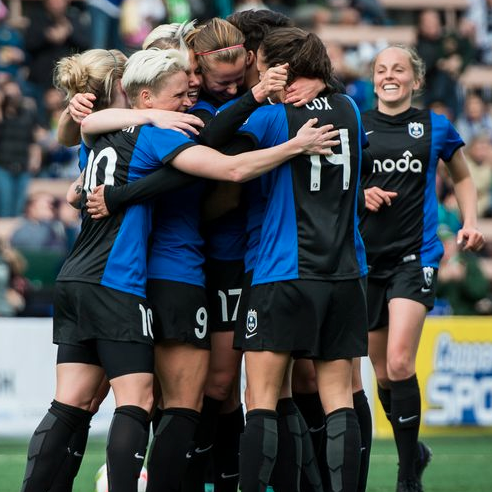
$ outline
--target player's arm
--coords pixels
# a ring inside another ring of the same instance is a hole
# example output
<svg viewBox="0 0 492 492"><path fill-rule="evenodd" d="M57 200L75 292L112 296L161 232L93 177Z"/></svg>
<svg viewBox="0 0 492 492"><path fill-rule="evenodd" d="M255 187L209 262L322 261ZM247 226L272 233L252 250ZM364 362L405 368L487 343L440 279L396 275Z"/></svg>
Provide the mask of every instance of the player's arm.
<svg viewBox="0 0 492 492"><path fill-rule="evenodd" d="M168 111L157 109L131 109L109 108L87 116L81 123L82 138L89 146L99 134L120 130L127 127L150 124L159 128L176 130L186 135L189 133L197 135L198 133L197 127L202 127L203 123L201 119L191 114Z"/></svg>
<svg viewBox="0 0 492 492"><path fill-rule="evenodd" d="M332 152L326 145L330 138L331 124L318 128L314 128L318 118L313 118L303 125L294 138L286 142L271 148L248 152L233 156L227 156L205 146L195 146L187 148L170 161L172 165L184 172L207 178L237 182L243 182L254 178L269 171L280 164L301 153L328 155Z"/></svg>
<svg viewBox="0 0 492 492"><path fill-rule="evenodd" d="M477 197L476 188L472 180L463 150L460 146L454 153L451 158L446 164L450 172L451 177L454 183L455 193L460 210L463 223L463 227L458 231L457 238L458 244L463 246L463 250L471 250L476 251L482 248L485 242L483 234L477 229Z"/></svg>
<svg viewBox="0 0 492 492"><path fill-rule="evenodd" d="M186 174L170 166L166 166L147 176L130 183L120 186L98 185L87 198L87 212L91 215L93 219L100 219L113 214L119 210L132 204L141 203L152 199L162 193L170 192L196 182L197 177Z"/></svg>
<svg viewBox="0 0 492 492"><path fill-rule="evenodd" d="M93 103L97 97L93 94L89 93L78 93L70 101L67 107L62 113L58 122L58 129L57 134L58 142L63 145L69 147L79 144L81 139L80 132L80 125L84 118L92 113Z"/></svg>
<svg viewBox="0 0 492 492"><path fill-rule="evenodd" d="M69 204L75 208L80 209L81 207L81 202L85 172L85 168L77 179L71 184L68 190L66 195L66 199Z"/></svg>
<svg viewBox="0 0 492 492"><path fill-rule="evenodd" d="M304 77L297 77L295 81L286 89L285 103L292 103L294 106L299 107L303 106L310 102L326 89L326 83L320 79L311 79Z"/></svg>

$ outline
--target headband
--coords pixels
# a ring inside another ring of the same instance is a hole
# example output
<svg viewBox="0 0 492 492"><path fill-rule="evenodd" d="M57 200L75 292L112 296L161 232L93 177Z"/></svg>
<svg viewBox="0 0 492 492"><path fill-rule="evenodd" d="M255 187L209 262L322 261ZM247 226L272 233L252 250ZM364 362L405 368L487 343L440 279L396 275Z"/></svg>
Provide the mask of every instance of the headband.
<svg viewBox="0 0 492 492"><path fill-rule="evenodd" d="M236 45L209 51L197 53L195 53L195 55L200 56L207 55L224 51L237 48L241 48L245 46L242 44L238 44Z"/></svg>
<svg viewBox="0 0 492 492"><path fill-rule="evenodd" d="M108 50L108 53L112 56L114 60L115 66L114 68L117 69L118 67L118 61L116 57L113 52Z"/></svg>

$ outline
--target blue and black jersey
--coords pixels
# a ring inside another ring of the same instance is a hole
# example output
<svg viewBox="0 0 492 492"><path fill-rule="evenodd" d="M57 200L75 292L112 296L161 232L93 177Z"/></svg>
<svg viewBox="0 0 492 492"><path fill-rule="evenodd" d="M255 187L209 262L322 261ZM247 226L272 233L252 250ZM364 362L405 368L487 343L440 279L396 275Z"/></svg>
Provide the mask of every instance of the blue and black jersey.
<svg viewBox="0 0 492 492"><path fill-rule="evenodd" d="M364 248L358 229L357 204L362 148L366 143L358 109L349 97L339 94L318 97L302 108L280 104L261 107L255 111L241 128L240 132L249 134L256 142L259 149L280 144L295 136L300 127L310 118L317 117L320 125L331 123L340 131L341 144L334 149L334 155L329 157L317 155L300 155L261 177L261 192L266 201L262 222L253 279L254 284L296 279L335 280L359 278L367 273Z"/></svg>
<svg viewBox="0 0 492 492"><path fill-rule="evenodd" d="M84 190L82 197L82 228L72 251L63 266L58 277L59 281L78 281L96 283L122 291L145 297L147 273L147 259L148 239L152 224L152 214L151 205L145 203L133 205L118 213L102 220L94 220L85 212L86 197L97 185L104 184L120 186L154 172L194 143L182 134L172 130L162 130L149 125L144 125L102 135L91 150L85 167Z"/></svg>
<svg viewBox="0 0 492 492"><path fill-rule="evenodd" d="M437 167L439 159L449 161L456 150L464 144L459 135L446 117L429 111L412 108L398 115L387 115L375 110L368 111L362 117L367 136L370 144L369 149L372 162L372 169L362 180L362 187L367 188L376 186L386 191L394 191L398 193L391 206L384 206L376 213L365 210L361 215L361 232L364 239L371 276L384 276L401 262L418 261L424 266L431 266L437 268L443 252L442 244L437 236L438 216L435 184Z"/></svg>

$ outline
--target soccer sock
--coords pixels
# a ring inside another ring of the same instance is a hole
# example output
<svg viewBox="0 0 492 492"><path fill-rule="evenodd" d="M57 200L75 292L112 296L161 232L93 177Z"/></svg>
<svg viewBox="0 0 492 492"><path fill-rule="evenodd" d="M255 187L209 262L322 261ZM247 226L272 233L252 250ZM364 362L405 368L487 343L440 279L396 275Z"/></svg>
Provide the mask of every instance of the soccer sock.
<svg viewBox="0 0 492 492"><path fill-rule="evenodd" d="M211 457L215 438L218 416L222 401L206 396L204 396L202 410L200 414L200 420L194 437L195 447L192 456L187 465L186 472L181 485L182 492L203 492L205 480L205 473Z"/></svg>
<svg viewBox="0 0 492 492"><path fill-rule="evenodd" d="M318 455L324 442L325 417L318 391L315 393L293 393L293 399L301 413L309 429L315 453Z"/></svg>
<svg viewBox="0 0 492 492"><path fill-rule="evenodd" d="M277 422L277 433L278 437L277 456L275 464L271 476L270 483L276 492L295 492L299 491L300 483L300 475L302 459L302 443L299 419L297 415L298 409L294 403L292 398L283 398L278 401L276 409L278 417Z"/></svg>
<svg viewBox="0 0 492 492"><path fill-rule="evenodd" d="M89 432L91 416L78 427L72 436L68 445L68 455L56 476L48 492L72 492L74 480L80 468L87 443Z"/></svg>
<svg viewBox="0 0 492 492"><path fill-rule="evenodd" d="M369 469L370 456L372 441L372 420L370 408L364 390L361 390L353 394L354 409L358 419L361 436L361 454L360 461L359 480L357 490L359 492L363 492L366 490L367 480Z"/></svg>
<svg viewBox="0 0 492 492"><path fill-rule="evenodd" d="M107 457L108 487L109 492L134 492L144 462L149 436L149 413L140 407L131 405L116 407L109 431L106 452Z"/></svg>
<svg viewBox="0 0 492 492"><path fill-rule="evenodd" d="M246 413L246 423L245 430L240 439L240 454L239 458L240 468L240 486L241 492L265 492L267 486L269 482L276 458L278 441L277 430L277 414L275 411L263 409L256 409Z"/></svg>
<svg viewBox="0 0 492 492"><path fill-rule="evenodd" d="M330 473L331 484L333 492L354 492L357 490L360 462L360 451L361 443L360 430L357 416L354 410L350 408L340 408L327 415L326 420L327 446L327 461Z"/></svg>
<svg viewBox="0 0 492 492"><path fill-rule="evenodd" d="M21 492L38 492L42 490L49 490L58 472L62 466L68 455L68 445L74 433L81 426L87 425L93 414L82 409L53 400L47 413L34 432L29 444L25 474Z"/></svg>
<svg viewBox="0 0 492 492"><path fill-rule="evenodd" d="M378 396L381 403L386 416L389 421L391 422L391 389L387 389L383 388L379 385L377 386Z"/></svg>
<svg viewBox="0 0 492 492"><path fill-rule="evenodd" d="M189 461L192 455L193 438L200 418L200 413L192 409L184 408L169 408L165 409L152 443L147 464L148 468L148 477L147 492L178 492Z"/></svg>
<svg viewBox="0 0 492 492"><path fill-rule="evenodd" d="M159 407L156 407L153 414L151 422L152 435L155 435L157 431L159 424L163 414L163 409Z"/></svg>
<svg viewBox="0 0 492 492"><path fill-rule="evenodd" d="M294 393L293 398L303 417L309 429L310 434L315 454L317 458L319 471L323 482L323 486L325 490L330 490L330 480L326 457L326 443L325 420L325 415L318 392L314 393ZM301 476L302 489L304 489L305 477L302 471Z"/></svg>
<svg viewBox="0 0 492 492"><path fill-rule="evenodd" d="M214 492L236 492L239 479L239 447L240 437L244 429L244 416L242 404L236 410L230 413L219 414L215 443L213 450L214 474Z"/></svg>
<svg viewBox="0 0 492 492"><path fill-rule="evenodd" d="M416 374L407 379L399 381L390 381L391 387L391 418L399 460L398 480L415 479L414 462L418 447L418 437L421 415L421 400L418 382Z"/></svg>
<svg viewBox="0 0 492 492"><path fill-rule="evenodd" d="M301 477L300 484L300 490L304 492L323 492L324 488L322 482L318 464L318 459L315 453L309 429L300 411L296 406L298 419L301 433L302 451Z"/></svg>

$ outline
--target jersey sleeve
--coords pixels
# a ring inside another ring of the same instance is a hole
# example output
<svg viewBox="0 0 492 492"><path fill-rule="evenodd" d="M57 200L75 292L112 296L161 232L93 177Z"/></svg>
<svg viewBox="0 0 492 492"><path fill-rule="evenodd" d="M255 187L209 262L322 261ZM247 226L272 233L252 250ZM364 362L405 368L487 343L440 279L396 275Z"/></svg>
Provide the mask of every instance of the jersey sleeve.
<svg viewBox="0 0 492 492"><path fill-rule="evenodd" d="M166 166L153 173L128 184L120 186L114 186L106 185L104 189L104 198L106 206L111 215L121 208L132 204L141 203L154 198L160 194L172 191L196 182L199 178L184 173L170 166Z"/></svg>
<svg viewBox="0 0 492 492"><path fill-rule="evenodd" d="M193 140L179 132L167 129L162 129L155 127L149 127L152 129L148 133L147 145L149 145L152 152L162 164L166 164L184 150L192 146L197 145Z"/></svg>
<svg viewBox="0 0 492 492"><path fill-rule="evenodd" d="M90 148L83 142L81 142L79 150L79 169L81 172L86 168L90 151Z"/></svg>
<svg viewBox="0 0 492 492"><path fill-rule="evenodd" d="M461 137L453 125L445 116L441 115L434 115L439 123L445 127L445 141L440 156L445 162L449 162L457 149L465 145L465 144Z"/></svg>

